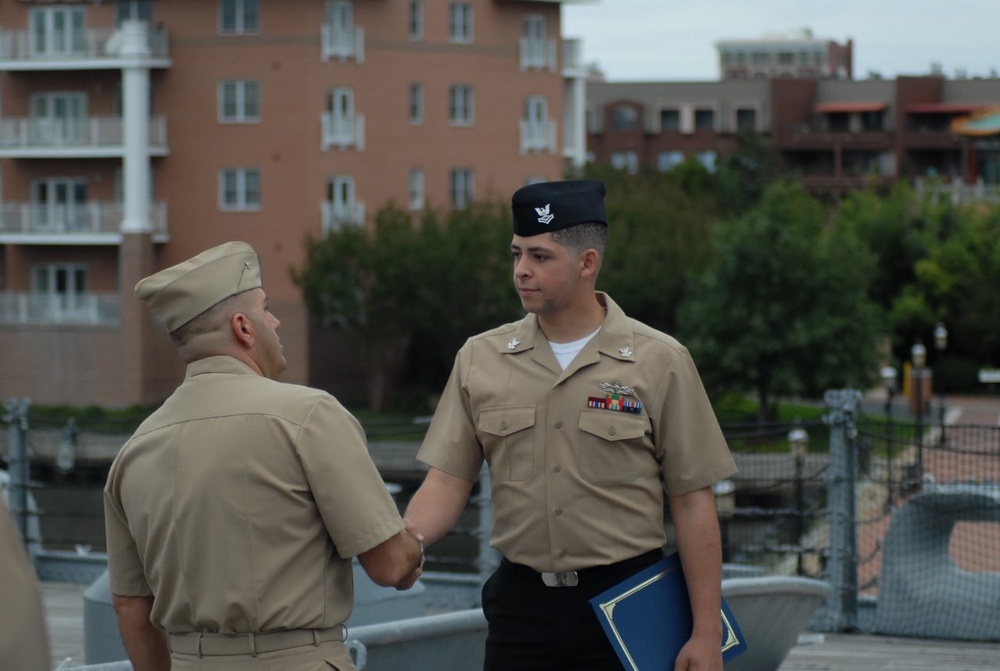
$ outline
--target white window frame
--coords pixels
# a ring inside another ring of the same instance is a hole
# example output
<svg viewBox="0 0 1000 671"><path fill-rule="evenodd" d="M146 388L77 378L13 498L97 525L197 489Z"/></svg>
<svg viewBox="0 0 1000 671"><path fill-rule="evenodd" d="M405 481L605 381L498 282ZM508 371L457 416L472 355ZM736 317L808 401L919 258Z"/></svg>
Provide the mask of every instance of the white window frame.
<svg viewBox="0 0 1000 671"><path fill-rule="evenodd" d="M129 19L143 20L148 23L152 21L153 9L152 4L153 0L118 0L115 4L115 14L116 26L120 26L123 21Z"/></svg>
<svg viewBox="0 0 1000 671"><path fill-rule="evenodd" d="M218 17L217 30L220 35L243 35L260 33L260 0L218 0ZM227 27L227 16L232 13L232 27Z"/></svg>
<svg viewBox="0 0 1000 671"><path fill-rule="evenodd" d="M51 91L32 94L29 101L31 128L34 141L45 144L54 144L59 145L80 143L87 136L88 98L86 93L78 92L63 92Z"/></svg>
<svg viewBox="0 0 1000 671"><path fill-rule="evenodd" d="M424 123L424 112L425 108L424 101L424 87L422 83L418 82L411 82L408 88L408 116L410 124L415 125L420 125Z"/></svg>
<svg viewBox="0 0 1000 671"><path fill-rule="evenodd" d="M474 9L472 5L468 3L456 2L449 3L449 42L461 44L470 44L474 42Z"/></svg>
<svg viewBox="0 0 1000 671"><path fill-rule="evenodd" d="M546 69L553 71L557 68L556 41L548 38L546 17L541 14L526 14L523 18L522 36L520 42L520 67L521 71Z"/></svg>
<svg viewBox="0 0 1000 671"><path fill-rule="evenodd" d="M450 172L450 177L449 181L451 204L454 209L463 209L470 206L474 199L475 194L474 183L474 171L469 168L453 168Z"/></svg>
<svg viewBox="0 0 1000 671"><path fill-rule="evenodd" d="M256 80L221 80L217 86L218 108L218 122L223 123L256 123L260 121L260 82ZM227 114L227 108L231 105L233 109L233 114Z"/></svg>
<svg viewBox="0 0 1000 671"><path fill-rule="evenodd" d="M224 168L219 171L219 194L218 198L220 210L236 212L245 211L260 211L262 201L261 172L260 168ZM233 198L229 197L231 190Z"/></svg>
<svg viewBox="0 0 1000 671"><path fill-rule="evenodd" d="M637 174L639 166L637 151L631 150L626 150L624 151L618 151L611 153L609 161L612 167L617 170L625 170L630 174Z"/></svg>
<svg viewBox="0 0 1000 671"><path fill-rule="evenodd" d="M82 178L60 178L55 177L33 180L30 188L31 194L32 224L40 229L62 231L76 231L85 229L88 197L86 180Z"/></svg>
<svg viewBox="0 0 1000 671"><path fill-rule="evenodd" d="M322 145L324 150L334 146L340 148L353 147L359 151L364 151L364 117L355 113L355 95L354 90L348 87L334 87L328 91L326 102L326 111L324 115Z"/></svg>
<svg viewBox="0 0 1000 671"><path fill-rule="evenodd" d="M449 121L452 126L470 126L474 125L475 119L475 101L474 88L469 85L458 85L449 86Z"/></svg>
<svg viewBox="0 0 1000 671"><path fill-rule="evenodd" d="M81 7L54 6L30 8L29 19L29 48L32 55L56 56L80 53L85 49L86 18L85 9Z"/></svg>
<svg viewBox="0 0 1000 671"><path fill-rule="evenodd" d="M666 150L659 153L657 157L657 170L660 172L666 172L671 170L678 165L683 164L686 158L683 152L678 150Z"/></svg>
<svg viewBox="0 0 1000 671"><path fill-rule="evenodd" d="M408 33L410 40L417 41L423 40L424 36L424 8L422 0L409 0L408 5Z"/></svg>
<svg viewBox="0 0 1000 671"><path fill-rule="evenodd" d="M414 210L422 210L425 206L425 174L423 168L412 168L409 173L408 188L408 199L409 209Z"/></svg>
<svg viewBox="0 0 1000 671"><path fill-rule="evenodd" d="M365 205L357 200L354 177L349 175L333 175L327 179L326 190L326 198L323 204L323 232L324 236L331 232L340 231L346 226L363 226L365 222Z"/></svg>
<svg viewBox="0 0 1000 671"><path fill-rule="evenodd" d="M556 152L556 132L555 123L549 119L547 97L540 95L532 95L525 98L524 115L521 126L520 150L522 154L532 151L539 151Z"/></svg>

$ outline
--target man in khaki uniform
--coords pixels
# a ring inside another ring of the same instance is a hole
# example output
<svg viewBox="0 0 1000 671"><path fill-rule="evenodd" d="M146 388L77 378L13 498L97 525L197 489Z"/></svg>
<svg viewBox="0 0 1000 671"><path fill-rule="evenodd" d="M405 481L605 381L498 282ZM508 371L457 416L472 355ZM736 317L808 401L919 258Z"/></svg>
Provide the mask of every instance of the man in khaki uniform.
<svg viewBox="0 0 1000 671"><path fill-rule="evenodd" d="M246 243L232 241L138 282L135 293L167 328L188 366L184 383L137 430L114 460L104 489L111 592L123 639L136 671L168 669L355 669L342 640L353 603L352 556L356 556L375 583L409 589L420 574L422 550L419 540L403 530L402 520L368 453L365 438L357 421L328 393L275 381L286 366L277 332L281 322L269 311L256 252Z"/></svg>
<svg viewBox="0 0 1000 671"><path fill-rule="evenodd" d="M513 194L513 278L527 317L472 338L462 347L418 457L432 468L404 514L408 528L433 542L449 530L462 511L484 458L489 465L494 515L490 543L504 555L500 566L483 587L483 608L489 623L485 668L490 671L620 669L620 664L587 600L662 557L666 492L691 599L695 624L693 635L681 651L676 670L721 671L721 542L711 484L734 473L735 466L688 350L672 338L627 317L608 295L594 291L608 236L603 184L590 179L530 185Z"/></svg>
<svg viewBox="0 0 1000 671"><path fill-rule="evenodd" d="M15 669L19 671L46 671L51 668L46 626L39 585L34 571L27 558L23 541L15 526L2 496L0 496L0 669Z"/></svg>

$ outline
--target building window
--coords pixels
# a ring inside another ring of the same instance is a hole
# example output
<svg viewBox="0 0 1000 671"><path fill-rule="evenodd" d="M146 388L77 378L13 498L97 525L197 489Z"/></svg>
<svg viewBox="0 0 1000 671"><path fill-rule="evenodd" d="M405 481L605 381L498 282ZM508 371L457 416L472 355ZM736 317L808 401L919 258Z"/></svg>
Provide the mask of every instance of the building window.
<svg viewBox="0 0 1000 671"><path fill-rule="evenodd" d="M87 229L87 204L88 198L86 181L79 178L52 178L33 181L31 187L31 226L48 231L78 231Z"/></svg>
<svg viewBox="0 0 1000 671"><path fill-rule="evenodd" d="M451 203L453 208L458 209L466 208L472 203L474 196L474 175L472 169L462 168L452 169L450 175L450 189Z"/></svg>
<svg viewBox="0 0 1000 671"><path fill-rule="evenodd" d="M661 172L666 172L683 163L685 159L683 152L674 150L676 151L670 151L660 152L657 157L657 169Z"/></svg>
<svg viewBox="0 0 1000 671"><path fill-rule="evenodd" d="M463 85L455 85L450 87L449 92L449 119L452 125L467 126L473 125L474 121L474 91L471 86Z"/></svg>
<svg viewBox="0 0 1000 671"><path fill-rule="evenodd" d="M220 82L218 89L218 116L221 123L239 123L258 122L260 118L260 105L259 82L251 80L229 80Z"/></svg>
<svg viewBox="0 0 1000 671"><path fill-rule="evenodd" d="M152 20L152 0L119 0L115 5L115 9L116 25L120 26L124 20L133 19L143 20L149 22Z"/></svg>
<svg viewBox="0 0 1000 671"><path fill-rule="evenodd" d="M612 111L611 125L613 129L617 131L630 131L635 130L638 118L638 114L635 108L626 106L617 106Z"/></svg>
<svg viewBox="0 0 1000 671"><path fill-rule="evenodd" d="M710 131L714 130L714 123L715 117L714 110L710 109L695 109L695 130L706 130Z"/></svg>
<svg viewBox="0 0 1000 671"><path fill-rule="evenodd" d="M420 83L410 83L408 91L408 116L410 124L418 125L424 123L424 86Z"/></svg>
<svg viewBox="0 0 1000 671"><path fill-rule="evenodd" d="M259 20L259 0L219 0L219 32L225 35L248 34L258 33L260 29Z"/></svg>
<svg viewBox="0 0 1000 671"><path fill-rule="evenodd" d="M697 160L702 164L709 173L714 173L716 170L717 152L709 150L707 151L698 152L696 156Z"/></svg>
<svg viewBox="0 0 1000 671"><path fill-rule="evenodd" d="M612 167L618 170L625 170L630 174L635 174L638 170L638 154L634 151L623 151L611 153L610 160Z"/></svg>
<svg viewBox="0 0 1000 671"><path fill-rule="evenodd" d="M862 112L860 116L861 126L862 130L866 132L878 132L883 130L884 111L879 110L875 111Z"/></svg>
<svg viewBox="0 0 1000 671"><path fill-rule="evenodd" d="M676 109L665 109L660 112L660 123L661 131L680 131L680 110Z"/></svg>
<svg viewBox="0 0 1000 671"><path fill-rule="evenodd" d="M410 0L408 4L408 32L411 40L423 40L423 4L422 0Z"/></svg>
<svg viewBox="0 0 1000 671"><path fill-rule="evenodd" d="M29 49L32 55L49 56L69 55L82 52L85 47L85 10L80 7L46 7L30 9Z"/></svg>
<svg viewBox="0 0 1000 671"><path fill-rule="evenodd" d="M736 131L743 131L754 132L757 128L757 120L756 109L750 108L740 108L736 110Z"/></svg>
<svg viewBox="0 0 1000 671"><path fill-rule="evenodd" d="M408 188L408 201L410 210L422 210L425 205L425 182L424 171L419 168L410 169Z"/></svg>
<svg viewBox="0 0 1000 671"><path fill-rule="evenodd" d="M219 174L219 197L220 209L226 211L252 211L260 209L261 201L261 185L260 170L252 168L239 168L235 169L223 169Z"/></svg>
<svg viewBox="0 0 1000 671"><path fill-rule="evenodd" d="M451 3L449 6L449 41L457 43L472 43L474 38L473 11L472 5L464 3Z"/></svg>

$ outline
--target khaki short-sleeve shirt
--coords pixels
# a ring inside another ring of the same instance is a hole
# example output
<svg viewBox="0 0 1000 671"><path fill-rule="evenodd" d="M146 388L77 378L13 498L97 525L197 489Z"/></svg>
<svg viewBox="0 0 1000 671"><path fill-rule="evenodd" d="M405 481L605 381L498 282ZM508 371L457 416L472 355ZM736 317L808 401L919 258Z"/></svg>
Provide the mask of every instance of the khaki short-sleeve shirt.
<svg viewBox="0 0 1000 671"><path fill-rule="evenodd" d="M690 355L676 340L629 318L604 294L597 295L608 311L603 327L563 371L533 316L469 339L458 354L453 370L418 456L421 461L458 477L475 481L484 458L490 467L493 509L491 544L512 561L543 571L566 571L617 562L664 545L664 493L679 495L700 489L736 472L736 467Z"/></svg>
<svg viewBox="0 0 1000 671"><path fill-rule="evenodd" d="M352 557L378 545L404 529L399 513L368 453L365 438L357 421L329 394L301 386L279 383L262 377L232 357L216 356L190 364L183 384L137 431L114 459L104 491L111 591L122 596L154 596L152 623L173 633L194 631L232 633L338 626L348 618L353 604Z"/></svg>
<svg viewBox="0 0 1000 671"><path fill-rule="evenodd" d="M3 500L0 495L0 595L0 668L28 671L45 671L52 668L49 654L46 623L44 617L40 586L33 568L29 562L23 541Z"/></svg>

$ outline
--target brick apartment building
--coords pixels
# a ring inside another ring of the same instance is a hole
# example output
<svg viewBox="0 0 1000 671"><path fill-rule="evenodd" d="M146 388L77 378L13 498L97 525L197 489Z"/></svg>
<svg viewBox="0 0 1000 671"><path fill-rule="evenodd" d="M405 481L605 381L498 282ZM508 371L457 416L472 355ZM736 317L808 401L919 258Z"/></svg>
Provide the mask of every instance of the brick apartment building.
<svg viewBox="0 0 1000 671"><path fill-rule="evenodd" d="M873 183L887 185L899 179L939 178L959 184L1000 184L1000 143L997 136L973 137L952 132L952 123L974 113L1000 104L1000 78L950 80L936 75L860 80L784 77L693 82L618 82L592 81L587 84L587 145L591 160L629 170L647 169L664 171L693 155L711 170L720 157L731 151L741 130L765 135L780 154L785 168L800 174L806 186L816 192L839 194Z"/></svg>
<svg viewBox="0 0 1000 671"><path fill-rule="evenodd" d="M567 165L581 165L585 154L583 114L585 72L578 60L578 44L560 39L561 4L572 0L378 0L145 0L59 3L22 1L0 3L0 398L29 397L34 403L119 406L158 401L179 382L183 370L167 337L131 293L137 279L224 241L242 238L262 253L266 284L289 360L286 381L310 383L323 359L311 346L308 314L288 271L303 262L303 239L338 227L370 223L377 209L392 201L407 208L462 207L475 197L504 197L528 182L563 177Z"/></svg>

